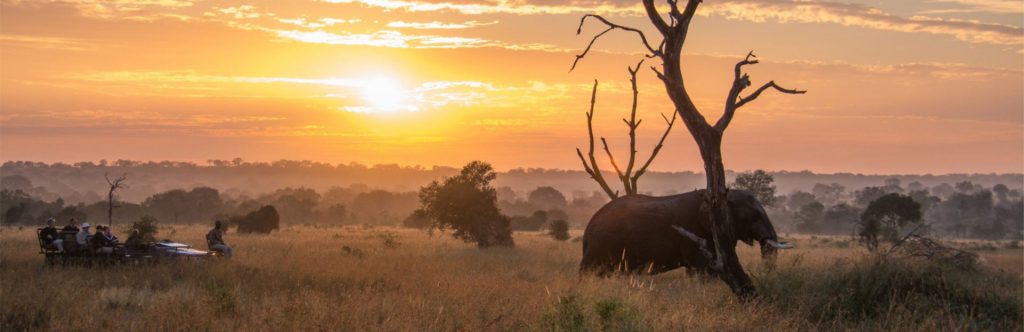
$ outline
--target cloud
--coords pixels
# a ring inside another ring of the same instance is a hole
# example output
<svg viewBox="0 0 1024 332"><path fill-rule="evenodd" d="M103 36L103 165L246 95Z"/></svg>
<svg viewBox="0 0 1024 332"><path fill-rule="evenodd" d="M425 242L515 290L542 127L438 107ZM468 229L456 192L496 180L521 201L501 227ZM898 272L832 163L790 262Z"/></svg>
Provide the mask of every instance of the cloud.
<svg viewBox="0 0 1024 332"><path fill-rule="evenodd" d="M811 0L730 0L726 1L707 2L698 10L698 15L722 17L733 20L760 22L795 23L825 23L880 30L945 35L967 42L1006 45L1024 45L1024 29L1016 26L970 20L937 18L919 15L908 17L894 15L877 8L858 4ZM637 3L614 0L608 1L568 1L564 2L541 0L499 1L457 1L401 0L320 0L332 3L358 4L391 10L422 11L451 11L472 15L501 13L523 15L596 13L604 14L643 15L643 10ZM938 2L955 3L989 11L1012 12L1021 10L1020 1L976 0L934 0Z"/></svg>
<svg viewBox="0 0 1024 332"><path fill-rule="evenodd" d="M514 50L555 51L559 52L567 50L548 44L535 43L525 44L514 44L493 40L469 37L426 35L407 35L398 31L384 30L371 33L352 33L348 32L336 33L319 30L311 31L266 29L283 39L311 43L339 45L355 45L398 48L441 48L445 49L464 48L500 48Z"/></svg>
<svg viewBox="0 0 1024 332"><path fill-rule="evenodd" d="M469 21L462 23L445 23L436 21L430 22L411 22L396 21L387 23L387 27L396 28L427 29L464 29L481 26L493 25L498 23L498 21L486 22Z"/></svg>
<svg viewBox="0 0 1024 332"><path fill-rule="evenodd" d="M922 14L961 13L984 12L1006 14L1024 14L1024 3L1018 0L931 0L932 3L944 3L957 5L960 8L927 10L922 12Z"/></svg>
<svg viewBox="0 0 1024 332"><path fill-rule="evenodd" d="M1021 27L970 20L952 19L945 19L923 16L902 17L890 14L880 9L863 5L820 1L733 0L728 2L710 4L702 11L698 11L700 15L725 17L726 19L757 22L802 23L827 23L880 30L907 32L919 32L952 36L965 42L1007 45L1024 45L1024 31Z"/></svg>
<svg viewBox="0 0 1024 332"><path fill-rule="evenodd" d="M347 19L327 18L323 18L314 21L310 21L306 18L302 17L303 18L289 19L277 19L278 22L310 29L318 29L333 26L339 24L354 24L363 21L359 19Z"/></svg>
<svg viewBox="0 0 1024 332"><path fill-rule="evenodd" d="M0 45L4 45L25 47L74 51L81 51L86 49L85 44L76 39L56 37L28 36L26 35L0 35Z"/></svg>

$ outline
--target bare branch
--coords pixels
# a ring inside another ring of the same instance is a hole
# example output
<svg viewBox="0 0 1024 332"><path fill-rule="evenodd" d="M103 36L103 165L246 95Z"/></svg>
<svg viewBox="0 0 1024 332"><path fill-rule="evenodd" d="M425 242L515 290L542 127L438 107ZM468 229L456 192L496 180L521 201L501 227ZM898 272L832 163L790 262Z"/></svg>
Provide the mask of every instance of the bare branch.
<svg viewBox="0 0 1024 332"><path fill-rule="evenodd" d="M574 69L580 59L584 58L598 39L603 35L612 30L619 29L631 32L634 32L639 35L643 45L650 53L648 57L652 57L660 55L660 51L652 47L645 35L641 30L634 28L620 25L613 23L599 15L591 14L586 14L581 19L577 32L577 36L582 32L582 28L587 18L592 17L600 21L609 27L609 28L594 36L592 40L581 54L577 55L570 70L570 72Z"/></svg>
<svg viewBox="0 0 1024 332"><path fill-rule="evenodd" d="M595 147L592 122L596 100L596 94L598 83L596 79L594 83L589 111L586 114L587 118L587 122L589 142L589 152L588 152L590 164L584 159L581 151L577 148L578 155L587 172L600 186L605 193L612 199L618 197L618 192L611 190L598 166L594 153L594 145Z"/></svg>
<svg viewBox="0 0 1024 332"><path fill-rule="evenodd" d="M622 181L626 191L627 195L636 194L637 190L630 180L635 163L636 155L636 130L639 126L641 122L636 120L636 114L638 103L638 91L636 75L644 60L640 60L635 68L627 68L630 75L630 80L632 91L632 102L631 106L630 119L627 123L629 130L629 157L626 169L624 173L620 175Z"/></svg>
<svg viewBox="0 0 1024 332"><path fill-rule="evenodd" d="M802 94L806 93L806 90L800 90L790 89L784 88L778 85L774 81L770 81L759 88L755 92L748 96L740 99L736 104L735 108L741 107L747 103L754 100L764 91L769 88L773 88L778 91L783 93L790 94Z"/></svg>
<svg viewBox="0 0 1024 332"><path fill-rule="evenodd" d="M742 67L746 65L751 65L760 63L751 50L744 59L735 65L734 77L734 81L727 98L724 113L715 125L715 129L722 133L726 129L734 116L736 110L749 102L754 100L765 90L772 87L781 92L789 94L802 94L807 91L802 91L782 88L771 81L762 86L749 96L741 99L739 96L742 91L751 85L750 79L749 75L742 73Z"/></svg>
<svg viewBox="0 0 1024 332"><path fill-rule="evenodd" d="M670 121L664 114L661 114L667 125L666 129L659 141L652 151L652 153L648 159L637 171L630 179L632 188L638 188L637 184L638 180L646 171L648 167L652 162L660 151L668 135L672 129L677 118L678 112L673 111L673 116Z"/></svg>
<svg viewBox="0 0 1024 332"><path fill-rule="evenodd" d="M610 162L615 170L619 178L621 179L625 178L621 170L617 164L612 154L605 138L603 136L601 139L604 149L605 150Z"/></svg>

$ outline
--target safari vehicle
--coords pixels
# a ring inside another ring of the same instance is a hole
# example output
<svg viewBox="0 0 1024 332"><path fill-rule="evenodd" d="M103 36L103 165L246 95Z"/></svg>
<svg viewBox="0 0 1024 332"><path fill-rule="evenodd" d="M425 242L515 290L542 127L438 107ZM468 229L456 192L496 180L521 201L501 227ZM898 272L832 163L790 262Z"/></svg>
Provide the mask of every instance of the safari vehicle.
<svg viewBox="0 0 1024 332"><path fill-rule="evenodd" d="M167 239L152 243L147 243L132 247L122 244L118 244L113 253L97 253L87 245L83 246L76 243L76 232L60 232L60 237L63 241L64 252L59 252L55 246L47 246L41 235L42 228L38 228L36 233L40 248L40 254L44 255L44 260L48 265L65 264L79 264L90 265L95 263L102 264L118 263L131 264L153 263L161 261L174 260L203 260L222 257L221 253L213 251L206 251L194 249L190 245L177 242Z"/></svg>

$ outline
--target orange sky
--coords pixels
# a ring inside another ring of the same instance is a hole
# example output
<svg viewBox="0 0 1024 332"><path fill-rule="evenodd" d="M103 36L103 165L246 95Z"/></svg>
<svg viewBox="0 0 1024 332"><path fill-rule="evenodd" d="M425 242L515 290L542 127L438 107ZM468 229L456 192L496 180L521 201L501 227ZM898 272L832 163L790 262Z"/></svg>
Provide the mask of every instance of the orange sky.
<svg viewBox="0 0 1024 332"><path fill-rule="evenodd" d="M620 119L628 114L629 96L627 67L640 59L641 46L632 35L612 31L573 72L567 72L574 57L603 26L590 21L576 37L580 15L594 13L653 32L634 1L470 0L318 0L272 1L93 0L37 1L0 0L0 160L71 161L113 159L204 161L210 159L274 160L279 159L458 166L476 158L492 162L499 169L526 167L581 169L573 148L586 146L585 117L594 78L600 81L595 128L622 155L626 130ZM740 111L727 132L724 150L726 168L882 173L1024 172L1024 3L1018 0L795 1L791 0L709 0L700 8L685 49L684 73L695 102L709 118L716 119L725 101L733 65L752 49L762 61L748 70L756 85L773 79L785 86L810 90L801 96L768 93ZM672 112L664 90L648 69L640 73L640 154L643 159L665 126L659 114ZM691 138L680 124L651 170L701 170L701 163Z"/></svg>

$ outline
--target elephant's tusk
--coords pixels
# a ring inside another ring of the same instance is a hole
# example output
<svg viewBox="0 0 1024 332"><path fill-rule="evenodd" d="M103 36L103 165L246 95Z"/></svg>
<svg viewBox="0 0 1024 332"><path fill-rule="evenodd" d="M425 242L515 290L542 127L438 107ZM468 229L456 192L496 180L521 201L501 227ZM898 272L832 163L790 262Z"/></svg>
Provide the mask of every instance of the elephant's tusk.
<svg viewBox="0 0 1024 332"><path fill-rule="evenodd" d="M678 232L692 241L698 244L698 246L702 248L706 246L706 241L693 233L680 226L672 225L673 228Z"/></svg>
<svg viewBox="0 0 1024 332"><path fill-rule="evenodd" d="M795 246L791 244L786 242L780 243L774 240L770 239L766 240L766 242L771 246L778 249L791 249L795 247Z"/></svg>

